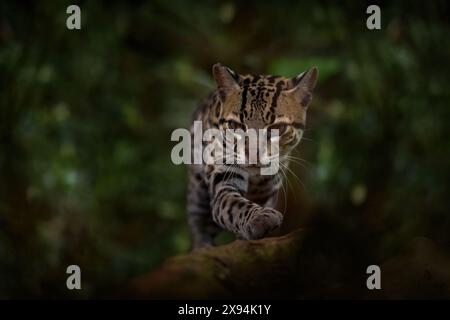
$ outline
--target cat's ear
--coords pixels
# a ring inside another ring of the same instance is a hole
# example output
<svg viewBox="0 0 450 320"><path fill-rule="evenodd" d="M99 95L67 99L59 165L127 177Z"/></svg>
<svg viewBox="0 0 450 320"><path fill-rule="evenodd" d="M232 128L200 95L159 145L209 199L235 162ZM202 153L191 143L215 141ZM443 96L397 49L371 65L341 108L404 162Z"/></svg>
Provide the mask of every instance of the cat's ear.
<svg viewBox="0 0 450 320"><path fill-rule="evenodd" d="M311 92L311 94L314 89L317 81L318 75L318 70L315 66L295 77L292 81L293 82L294 88L302 89Z"/></svg>
<svg viewBox="0 0 450 320"><path fill-rule="evenodd" d="M221 65L220 63L216 63L215 65L214 63L212 70L214 78L217 84L218 88L222 88L228 91L229 90L237 90L240 88L238 82L237 83L239 76L234 71L229 68L226 67Z"/></svg>
<svg viewBox="0 0 450 320"><path fill-rule="evenodd" d="M308 70L304 72L292 79L293 88L287 91L288 94L295 94L300 100L302 106L307 106L312 98L312 93L316 85L317 80L318 76L318 71L317 67L313 67Z"/></svg>

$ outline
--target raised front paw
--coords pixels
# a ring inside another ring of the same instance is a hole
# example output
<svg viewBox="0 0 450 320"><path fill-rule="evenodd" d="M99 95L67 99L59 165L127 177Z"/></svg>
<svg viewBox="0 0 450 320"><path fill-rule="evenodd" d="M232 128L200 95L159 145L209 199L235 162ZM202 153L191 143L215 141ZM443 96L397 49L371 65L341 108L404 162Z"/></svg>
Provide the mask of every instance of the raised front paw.
<svg viewBox="0 0 450 320"><path fill-rule="evenodd" d="M280 212L272 208L264 207L254 213L252 218L248 222L247 228L247 233L244 238L251 239L258 239L262 238L266 235L280 226L282 222L283 217Z"/></svg>

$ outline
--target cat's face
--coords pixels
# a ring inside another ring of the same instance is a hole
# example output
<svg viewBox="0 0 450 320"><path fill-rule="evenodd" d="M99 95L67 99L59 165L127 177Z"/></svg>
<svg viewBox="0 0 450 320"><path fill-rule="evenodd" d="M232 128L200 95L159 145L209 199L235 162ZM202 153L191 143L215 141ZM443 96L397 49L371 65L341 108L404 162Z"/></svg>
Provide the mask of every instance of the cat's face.
<svg viewBox="0 0 450 320"><path fill-rule="evenodd" d="M250 129L267 129L267 135L268 153L259 155L270 157L271 144L276 141L279 146L279 154L281 158L290 153L295 146L299 143L302 137L306 122L306 112L312 97L312 93L316 83L318 72L315 66L292 79L275 76L251 75L240 75L223 66L216 64L213 68L213 73L221 94L222 103L218 119L219 129L240 129L244 131ZM271 136L271 129L278 129L279 135Z"/></svg>

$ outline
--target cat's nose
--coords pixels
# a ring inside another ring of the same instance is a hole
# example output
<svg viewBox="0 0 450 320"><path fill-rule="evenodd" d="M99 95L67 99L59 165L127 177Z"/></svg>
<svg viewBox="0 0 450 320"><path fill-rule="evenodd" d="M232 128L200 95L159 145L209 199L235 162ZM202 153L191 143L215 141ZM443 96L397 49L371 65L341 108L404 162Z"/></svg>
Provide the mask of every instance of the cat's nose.
<svg viewBox="0 0 450 320"><path fill-rule="evenodd" d="M246 162L248 162L248 164L257 164L258 162L258 149L253 147L247 147L245 150L245 154Z"/></svg>

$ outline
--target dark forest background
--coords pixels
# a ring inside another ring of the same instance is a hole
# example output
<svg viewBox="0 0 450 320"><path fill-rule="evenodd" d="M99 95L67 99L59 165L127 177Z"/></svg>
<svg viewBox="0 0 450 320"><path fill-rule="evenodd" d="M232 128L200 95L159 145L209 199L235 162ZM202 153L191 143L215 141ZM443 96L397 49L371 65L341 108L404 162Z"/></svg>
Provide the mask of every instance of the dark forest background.
<svg viewBox="0 0 450 320"><path fill-rule="evenodd" d="M424 1L417 4L381 3L382 30L369 31L366 27L366 3L359 1L159 1L76 1L82 11L82 30L70 32L66 27L66 8L74 1L1 1L0 11L0 298L29 297L97 297L109 294L116 286L141 273L156 267L167 258L189 250L190 240L185 213L186 167L172 165L170 133L177 127L187 127L197 102L215 87L210 73L212 64L220 62L241 73L260 73L295 76L314 64L319 68L320 77L309 115L306 134L296 154L306 162L291 165L285 196L280 196L280 207L286 211L286 220L279 234L320 224L341 230L376 262L398 254L413 238L420 236L448 246L450 242L449 198L450 194L450 108L449 103L450 45L449 6L446 1ZM76 264L82 268L83 290L71 293L65 288L66 266ZM224 234L222 242L231 240Z"/></svg>

